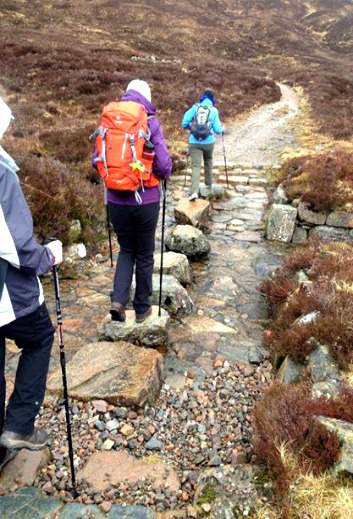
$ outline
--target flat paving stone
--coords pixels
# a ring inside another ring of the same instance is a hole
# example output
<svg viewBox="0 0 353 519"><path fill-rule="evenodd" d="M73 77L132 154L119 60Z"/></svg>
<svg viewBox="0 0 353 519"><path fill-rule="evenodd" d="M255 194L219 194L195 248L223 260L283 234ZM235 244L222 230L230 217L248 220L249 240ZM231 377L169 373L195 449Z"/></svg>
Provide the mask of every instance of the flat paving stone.
<svg viewBox="0 0 353 519"><path fill-rule="evenodd" d="M93 505L84 505L77 503L71 503L64 506L57 519L104 519L107 517L97 506Z"/></svg>
<svg viewBox="0 0 353 519"><path fill-rule="evenodd" d="M48 498L37 489L32 487L19 490L13 494L6 496L0 498L0 515L1 519L8 519L12 518L21 519L55 519L62 506L62 502L60 500L53 498Z"/></svg>

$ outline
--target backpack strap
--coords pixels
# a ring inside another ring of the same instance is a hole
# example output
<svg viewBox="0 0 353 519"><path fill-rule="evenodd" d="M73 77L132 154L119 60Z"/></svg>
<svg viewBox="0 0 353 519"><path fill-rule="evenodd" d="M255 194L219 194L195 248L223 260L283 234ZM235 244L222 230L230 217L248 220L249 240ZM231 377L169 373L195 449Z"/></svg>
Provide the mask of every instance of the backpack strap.
<svg viewBox="0 0 353 519"><path fill-rule="evenodd" d="M0 258L0 301L1 299L5 283L6 276L7 272L8 264L3 258Z"/></svg>

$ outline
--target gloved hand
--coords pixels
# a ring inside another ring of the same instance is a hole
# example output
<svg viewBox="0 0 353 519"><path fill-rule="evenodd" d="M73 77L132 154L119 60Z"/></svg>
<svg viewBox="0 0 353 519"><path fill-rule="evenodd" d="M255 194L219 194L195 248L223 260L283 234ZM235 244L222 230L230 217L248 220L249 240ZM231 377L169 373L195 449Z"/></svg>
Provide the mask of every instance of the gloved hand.
<svg viewBox="0 0 353 519"><path fill-rule="evenodd" d="M55 261L54 265L59 265L63 260L63 251L62 242L59 240L54 240L45 245L52 253L55 259Z"/></svg>

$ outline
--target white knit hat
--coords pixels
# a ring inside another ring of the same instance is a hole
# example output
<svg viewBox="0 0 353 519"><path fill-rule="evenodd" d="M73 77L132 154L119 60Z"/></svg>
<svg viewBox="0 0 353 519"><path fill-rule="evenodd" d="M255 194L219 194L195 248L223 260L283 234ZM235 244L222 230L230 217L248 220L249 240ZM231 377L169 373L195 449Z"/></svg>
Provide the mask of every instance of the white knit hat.
<svg viewBox="0 0 353 519"><path fill-rule="evenodd" d="M133 90L139 93L143 96L150 102L151 102L151 90L149 84L145 81L137 79L131 81L130 82L127 87L126 92L130 91L128 90Z"/></svg>
<svg viewBox="0 0 353 519"><path fill-rule="evenodd" d="M12 119L13 119L12 112L8 105L6 104L4 100L0 97L0 139L1 139L8 128Z"/></svg>

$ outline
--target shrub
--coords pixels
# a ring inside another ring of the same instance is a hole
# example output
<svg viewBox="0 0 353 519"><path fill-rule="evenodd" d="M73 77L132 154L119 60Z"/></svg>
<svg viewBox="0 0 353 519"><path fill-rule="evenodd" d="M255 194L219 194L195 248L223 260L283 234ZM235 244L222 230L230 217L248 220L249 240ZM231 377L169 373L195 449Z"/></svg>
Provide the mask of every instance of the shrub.
<svg viewBox="0 0 353 519"><path fill-rule="evenodd" d="M328 468L337 460L339 451L339 442L335 434L329 432L318 424L313 425L313 417L326 414L329 405L332 413L336 412L336 417L340 414L342 407L346 402L345 397L339 398L333 402L322 399L315 401L311 399L309 389L306 385L287 385L276 382L265 392L263 399L256 406L254 410L254 434L253 443L255 452L260 462L266 465L279 491L283 494L288 490L291 480L295 478L296 474L291 473L291 464L286 462L281 455L281 446L284 445L295 454L301 469L305 471L309 469L315 473L319 473Z"/></svg>
<svg viewBox="0 0 353 519"><path fill-rule="evenodd" d="M353 248L347 244L334 243L327 245L320 245L319 241L310 242L308 246L288 255L283 264L272 279L268 280L261 285L261 290L265 293L271 308L273 320L268 327L265 337L266 343L271 352L283 356L290 355L294 360L304 361L306 356L312 351L314 344L309 338L314 337L321 343L329 347L333 356L341 368L346 368L353 360L353 328L351 324L351 317L353 313ZM306 324L299 323L297 319L314 311L319 312L315 320ZM297 272L304 269L309 278L309 283L299 286Z"/></svg>
<svg viewBox="0 0 353 519"><path fill-rule="evenodd" d="M353 203L353 154L337 149L318 155L312 155L295 158L288 161L283 168L282 177L285 189L290 200L300 197L303 201L308 203L311 208L317 211L329 211Z"/></svg>
<svg viewBox="0 0 353 519"><path fill-rule="evenodd" d="M103 216L103 211L101 190L76 173L72 172L66 165L49 157L39 157L27 155L21 163L21 170L20 179L28 202L31 208L36 231L40 239L44 239L50 236L58 236L65 244L69 243L69 231L72 220L79 219L83 228L83 237L90 237L92 242L92 232L96 239Z"/></svg>

